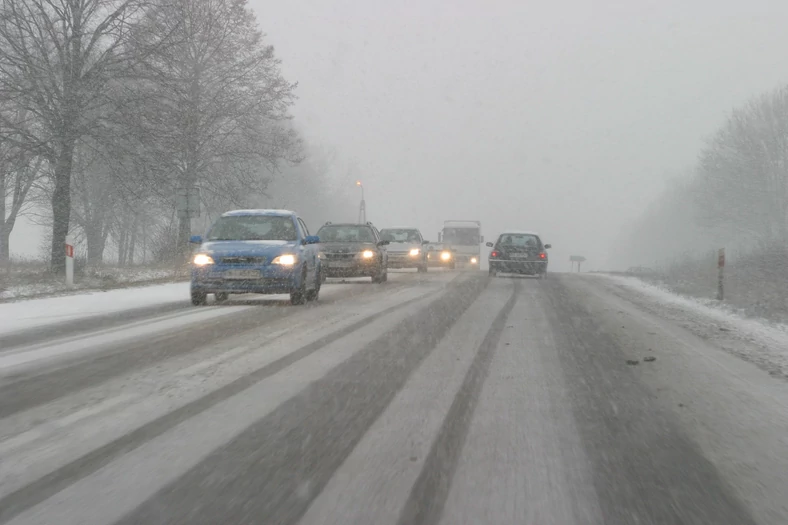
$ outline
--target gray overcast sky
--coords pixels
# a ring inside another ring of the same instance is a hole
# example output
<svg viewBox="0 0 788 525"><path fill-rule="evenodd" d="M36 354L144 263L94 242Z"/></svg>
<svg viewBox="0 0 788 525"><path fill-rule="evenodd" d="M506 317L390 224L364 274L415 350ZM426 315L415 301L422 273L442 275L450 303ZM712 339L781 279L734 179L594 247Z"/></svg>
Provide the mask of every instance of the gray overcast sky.
<svg viewBox="0 0 788 525"><path fill-rule="evenodd" d="M548 2L445 0L252 0L262 25L283 61L284 73L300 83L297 116L311 138L334 145L343 157L355 159L366 185L369 217L378 224L416 224L433 239L444 218L480 218L489 237L508 226L538 230L555 245L553 261L568 259L569 252L583 253L600 265L607 264L607 250L619 232L662 187L664 179L692 164L704 139L720 124L728 111L751 96L785 82L788 59L788 3L775 0L568 0Z"/></svg>
<svg viewBox="0 0 788 525"><path fill-rule="evenodd" d="M539 230L555 246L552 260L563 268L570 252L584 254L598 267L608 264L607 251L621 229L662 189L665 179L692 164L703 142L722 121L728 111L752 96L786 82L788 57L788 2L777 0L563 0L548 2L461 0L250 0L269 42L275 45L287 78L299 81L299 100L293 114L309 139L335 147L341 158L356 163L367 190L368 217L378 225L417 225L433 240L444 218L480 219L489 238L505 227ZM24 227L11 241L24 251Z"/></svg>

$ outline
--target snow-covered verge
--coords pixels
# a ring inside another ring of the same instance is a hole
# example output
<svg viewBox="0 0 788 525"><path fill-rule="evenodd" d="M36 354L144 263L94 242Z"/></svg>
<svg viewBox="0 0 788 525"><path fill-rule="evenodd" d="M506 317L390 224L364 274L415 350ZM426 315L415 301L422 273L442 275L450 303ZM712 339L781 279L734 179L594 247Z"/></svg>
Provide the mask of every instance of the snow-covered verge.
<svg viewBox="0 0 788 525"><path fill-rule="evenodd" d="M151 307L170 303L181 302L185 305L189 305L189 283L170 283L163 284L105 291L84 292L76 295L43 298L27 301L0 303L0 334L30 329L48 325L140 308Z"/></svg>
<svg viewBox="0 0 788 525"><path fill-rule="evenodd" d="M724 276L725 294L725 303L743 316L766 319L788 324L788 248L779 246L749 251L739 250L728 250ZM697 258L686 257L678 259L662 269L645 272L634 276L645 281L668 289L679 294L704 299L715 299L717 292L718 273L717 264L717 254L715 250Z"/></svg>
<svg viewBox="0 0 788 525"><path fill-rule="evenodd" d="M183 281L189 278L187 270L162 267L139 266L129 267L111 267L85 268L75 273L74 287L67 287L63 278L53 276L43 264L32 261L26 264L16 263L7 268L0 270L0 302L46 296L62 295L90 291L102 291L158 283Z"/></svg>
<svg viewBox="0 0 788 525"><path fill-rule="evenodd" d="M758 366L772 375L788 378L788 324L764 319L754 318L740 308L714 300L679 295L666 287L649 283L637 278L606 274L595 274L593 278L602 280L608 290L652 313L670 320L727 351Z"/></svg>

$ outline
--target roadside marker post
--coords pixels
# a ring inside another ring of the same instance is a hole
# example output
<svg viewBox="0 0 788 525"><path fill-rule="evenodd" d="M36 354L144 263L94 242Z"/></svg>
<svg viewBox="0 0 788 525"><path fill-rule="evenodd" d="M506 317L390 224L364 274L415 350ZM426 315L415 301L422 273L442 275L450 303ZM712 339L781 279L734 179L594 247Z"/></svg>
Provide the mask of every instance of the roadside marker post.
<svg viewBox="0 0 788 525"><path fill-rule="evenodd" d="M73 245L69 244L65 244L65 259L66 281L66 286L73 286L74 282L73 278L74 274L74 249Z"/></svg>

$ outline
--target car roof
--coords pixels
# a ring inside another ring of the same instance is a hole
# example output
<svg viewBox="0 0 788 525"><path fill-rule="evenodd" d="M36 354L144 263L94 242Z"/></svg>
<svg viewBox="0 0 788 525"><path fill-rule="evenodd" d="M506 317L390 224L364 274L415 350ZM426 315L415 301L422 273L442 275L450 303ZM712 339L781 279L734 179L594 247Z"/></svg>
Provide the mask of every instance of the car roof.
<svg viewBox="0 0 788 525"><path fill-rule="evenodd" d="M419 231L419 229L415 227L388 227L384 228L381 228L381 231L392 230L404 230Z"/></svg>
<svg viewBox="0 0 788 525"><path fill-rule="evenodd" d="M294 211L281 209L241 209L237 210L233 210L223 213L221 217L238 216L273 216L284 217L297 215Z"/></svg>
<svg viewBox="0 0 788 525"><path fill-rule="evenodd" d="M512 234L515 235L531 235L539 237L538 233L533 231L515 230L506 230L502 232L499 236Z"/></svg>
<svg viewBox="0 0 788 525"><path fill-rule="evenodd" d="M461 228L459 227L478 228L481 226L479 221L461 220L445 220L444 223L444 227L454 227Z"/></svg>
<svg viewBox="0 0 788 525"><path fill-rule="evenodd" d="M321 228L325 226L352 226L367 227L371 227L373 226L369 224L349 223L330 223L326 224L322 224Z"/></svg>

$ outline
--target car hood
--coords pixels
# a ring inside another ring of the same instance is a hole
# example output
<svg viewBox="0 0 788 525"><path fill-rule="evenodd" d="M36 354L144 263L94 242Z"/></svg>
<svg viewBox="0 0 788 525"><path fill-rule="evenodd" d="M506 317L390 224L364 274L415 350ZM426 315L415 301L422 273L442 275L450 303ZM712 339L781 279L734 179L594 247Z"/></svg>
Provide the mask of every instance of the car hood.
<svg viewBox="0 0 788 525"><path fill-rule="evenodd" d="M373 242L366 243L358 242L329 242L325 243L321 243L320 246L321 251L332 253L355 253L367 249L375 249L377 245Z"/></svg>
<svg viewBox="0 0 788 525"><path fill-rule="evenodd" d="M426 245L424 248L420 243L393 242L386 246L388 252L393 253L407 253L411 250L415 248L421 250L422 248L426 249Z"/></svg>
<svg viewBox="0 0 788 525"><path fill-rule="evenodd" d="M202 252L214 255L227 256L263 256L270 257L278 255L285 252L295 252L298 248L298 243L295 241L210 241L202 244L200 250Z"/></svg>

